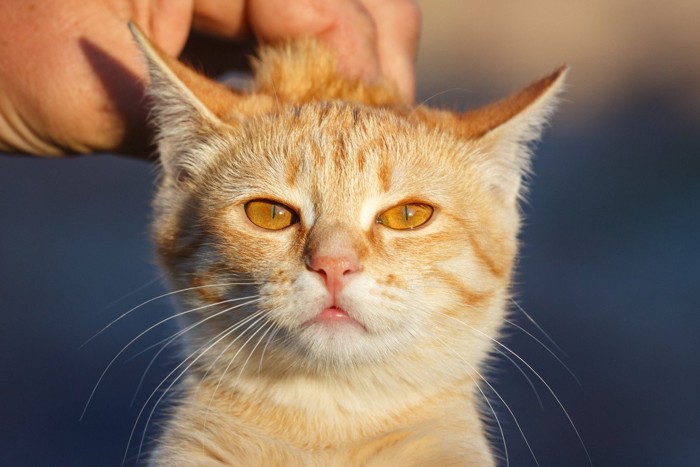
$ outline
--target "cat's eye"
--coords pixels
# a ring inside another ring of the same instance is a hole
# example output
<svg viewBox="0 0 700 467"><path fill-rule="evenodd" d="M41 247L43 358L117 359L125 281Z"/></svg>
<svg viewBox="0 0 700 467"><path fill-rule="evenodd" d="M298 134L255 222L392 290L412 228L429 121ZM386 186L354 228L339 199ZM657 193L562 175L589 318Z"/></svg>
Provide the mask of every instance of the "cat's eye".
<svg viewBox="0 0 700 467"><path fill-rule="evenodd" d="M275 201L258 199L247 202L244 207L245 212L249 220L255 225L268 230L280 230L299 222L299 217L295 211L288 207Z"/></svg>
<svg viewBox="0 0 700 467"><path fill-rule="evenodd" d="M396 230L404 230L417 228L425 224L432 216L434 210L430 205L415 203L407 203L390 208L377 217L376 222Z"/></svg>

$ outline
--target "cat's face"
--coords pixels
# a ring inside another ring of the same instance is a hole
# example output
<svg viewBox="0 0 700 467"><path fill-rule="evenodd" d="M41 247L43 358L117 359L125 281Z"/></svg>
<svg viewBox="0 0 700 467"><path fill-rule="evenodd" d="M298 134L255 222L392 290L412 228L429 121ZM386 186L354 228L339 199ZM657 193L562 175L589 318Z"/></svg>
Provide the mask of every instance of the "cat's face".
<svg viewBox="0 0 700 467"><path fill-rule="evenodd" d="M502 321L516 246L518 223L517 200L521 174L527 167L526 143L537 137L562 70L497 105L462 115L397 105L377 107L334 99L324 102L294 98L295 89L282 89L273 95L234 96L154 54L149 53L156 123L160 128L159 147L165 171L156 201L155 237L162 260L179 294L193 357L199 355L206 371L225 372L231 367L259 369L327 371L372 363L418 362L418 367L441 366L451 371L446 361L476 367L483 360ZM294 56L280 56L267 67L289 73L295 66ZM283 83L304 82L297 77L282 78Z"/></svg>
<svg viewBox="0 0 700 467"><path fill-rule="evenodd" d="M240 287L201 288L190 293L189 309L242 295L256 297L255 305L234 310L199 328L209 337L259 310L261 320L230 335L244 341L258 330L250 345L277 332L267 346L281 346L309 360L310 365L341 364L383 360L395 353L455 340L454 331L469 335L469 328L460 329L454 318L491 334L499 321L515 248L516 210L491 186L479 144L461 142L455 137L386 110L341 103L290 107L268 116L254 117L228 132L202 174L185 184L169 186L159 194L159 205L174 204L156 223L176 226L160 239L161 251L180 288L230 282L233 277L256 282L243 292ZM162 238L190 238L190 252L179 256ZM227 303L194 313L197 321L231 304ZM471 340L482 342L477 333Z"/></svg>

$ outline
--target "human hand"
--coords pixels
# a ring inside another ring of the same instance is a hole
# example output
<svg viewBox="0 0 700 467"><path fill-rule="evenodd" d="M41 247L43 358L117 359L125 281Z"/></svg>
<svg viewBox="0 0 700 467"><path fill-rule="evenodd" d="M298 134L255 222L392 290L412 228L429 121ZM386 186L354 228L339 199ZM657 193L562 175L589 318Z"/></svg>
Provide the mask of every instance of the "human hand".
<svg viewBox="0 0 700 467"><path fill-rule="evenodd" d="M412 100L414 91L414 61L420 24L420 14L414 0L92 0L88 2L81 0L5 0L0 18L0 119L0 151L52 156L79 153L114 151L144 156L147 148L143 86L148 74L126 27L127 20L134 22L166 53L176 57L182 51L191 29L231 39L240 39L252 34L262 42L302 36L316 36L336 53L342 73L370 81L382 77L396 84L407 101Z"/></svg>

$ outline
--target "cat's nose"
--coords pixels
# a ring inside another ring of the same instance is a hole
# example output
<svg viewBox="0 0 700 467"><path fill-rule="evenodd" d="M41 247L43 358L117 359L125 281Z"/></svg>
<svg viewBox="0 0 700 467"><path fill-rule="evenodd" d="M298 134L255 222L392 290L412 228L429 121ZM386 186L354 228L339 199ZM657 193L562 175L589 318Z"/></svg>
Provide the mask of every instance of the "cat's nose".
<svg viewBox="0 0 700 467"><path fill-rule="evenodd" d="M321 275L328 290L333 294L340 292L350 279L353 273L358 272L360 268L359 262L354 254L345 254L340 256L324 255L315 255L311 257L307 264L309 269Z"/></svg>

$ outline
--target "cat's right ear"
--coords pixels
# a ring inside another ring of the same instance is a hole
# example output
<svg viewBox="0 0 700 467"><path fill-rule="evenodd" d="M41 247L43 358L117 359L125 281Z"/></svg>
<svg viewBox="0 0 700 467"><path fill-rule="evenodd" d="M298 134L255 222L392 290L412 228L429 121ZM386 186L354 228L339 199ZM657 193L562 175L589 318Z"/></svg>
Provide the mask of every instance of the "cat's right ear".
<svg viewBox="0 0 700 467"><path fill-rule="evenodd" d="M223 121L221 117L224 112L230 112L238 106L243 97L225 86L203 76L160 51L135 24L129 23L129 28L147 63L150 81L146 89L146 94L150 100L152 108L149 118L156 131L155 141L165 176L184 185L202 173L221 148L223 136L232 129L230 124Z"/></svg>

